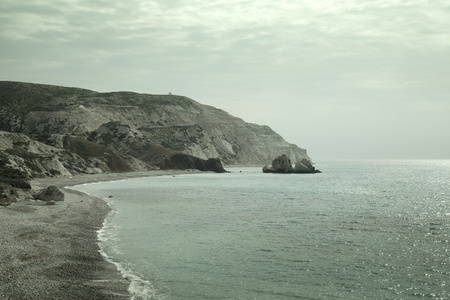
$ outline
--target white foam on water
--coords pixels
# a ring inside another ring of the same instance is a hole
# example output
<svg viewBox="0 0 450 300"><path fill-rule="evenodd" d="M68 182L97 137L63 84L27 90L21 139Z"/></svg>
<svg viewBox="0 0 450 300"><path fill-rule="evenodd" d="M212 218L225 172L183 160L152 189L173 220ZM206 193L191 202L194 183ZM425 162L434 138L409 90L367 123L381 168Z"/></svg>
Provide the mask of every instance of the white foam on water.
<svg viewBox="0 0 450 300"><path fill-rule="evenodd" d="M157 295L156 290L150 282L142 276L131 271L131 266L129 266L125 263L116 261L106 253L109 252L119 255L123 255L118 248L119 240L115 233L118 228L109 222L108 219L118 212L111 205L111 200L101 199L109 206L110 210L109 214L104 220L101 228L97 232L97 242L99 246L99 252L106 261L115 265L117 269L122 275L122 277L129 281L129 285L128 290L131 295L131 300L162 300L166 298L164 295ZM100 184L104 183L106 182L95 182L93 183L87 183L75 186L68 186L65 188L79 190L77 187ZM84 193L92 197L96 197L90 194L85 191L81 190ZM116 182L120 182L125 180L117 180Z"/></svg>
<svg viewBox="0 0 450 300"><path fill-rule="evenodd" d="M97 231L98 241L100 251L99 251L106 261L115 265L117 269L122 275L122 277L126 279L130 282L128 290L132 296L130 300L161 300L165 298L161 295L157 295L156 290L149 280L145 279L142 275L135 273L131 271L132 268L125 263L113 260L106 252L110 251L116 254L121 254L120 250L115 246L120 241L114 233L117 230L108 222L108 218L112 215L116 213L116 211L112 209L111 204L105 200L109 207L111 207L111 211L107 218L106 217L101 228ZM112 241L114 243L108 243Z"/></svg>

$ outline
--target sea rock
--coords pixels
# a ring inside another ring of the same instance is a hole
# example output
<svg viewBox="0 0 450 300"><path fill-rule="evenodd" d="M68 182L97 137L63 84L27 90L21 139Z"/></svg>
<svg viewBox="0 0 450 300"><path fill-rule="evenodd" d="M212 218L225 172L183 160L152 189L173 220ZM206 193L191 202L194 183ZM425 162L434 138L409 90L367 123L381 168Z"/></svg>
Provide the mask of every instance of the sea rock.
<svg viewBox="0 0 450 300"><path fill-rule="evenodd" d="M274 159L271 166L267 166L267 165L263 167L263 172L266 173L320 173L320 171L315 169L315 168L307 158L303 159L300 161L296 162L295 167L293 167L290 159L284 154Z"/></svg>
<svg viewBox="0 0 450 300"><path fill-rule="evenodd" d="M41 189L35 194L33 195L35 199L39 200L48 201L64 201L65 194L59 190L56 186L49 186L49 187Z"/></svg>
<svg viewBox="0 0 450 300"><path fill-rule="evenodd" d="M311 163L311 162L305 159L302 160L296 163L294 169L294 173L320 173L320 171L315 169L315 168Z"/></svg>
<svg viewBox="0 0 450 300"><path fill-rule="evenodd" d="M218 173L223 173L227 171L224 169L222 164L219 158L208 158L204 163L204 168L209 171L212 171Z"/></svg>
<svg viewBox="0 0 450 300"><path fill-rule="evenodd" d="M266 173L293 173L294 169L292 166L291 160L284 154L272 160L272 166L264 166L263 168L263 172Z"/></svg>

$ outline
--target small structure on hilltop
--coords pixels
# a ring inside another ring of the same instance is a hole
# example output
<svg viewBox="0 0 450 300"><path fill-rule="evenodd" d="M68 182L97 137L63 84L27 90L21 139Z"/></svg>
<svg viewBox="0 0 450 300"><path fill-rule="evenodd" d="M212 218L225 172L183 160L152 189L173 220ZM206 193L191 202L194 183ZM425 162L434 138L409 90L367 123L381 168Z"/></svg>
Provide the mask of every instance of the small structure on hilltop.
<svg viewBox="0 0 450 300"><path fill-rule="evenodd" d="M299 173L303 174L308 173L321 173L320 171L315 169L311 162L305 158L295 163L295 166L293 166L291 160L284 154L277 157L272 161L272 165L270 166L267 165L263 167L263 173Z"/></svg>

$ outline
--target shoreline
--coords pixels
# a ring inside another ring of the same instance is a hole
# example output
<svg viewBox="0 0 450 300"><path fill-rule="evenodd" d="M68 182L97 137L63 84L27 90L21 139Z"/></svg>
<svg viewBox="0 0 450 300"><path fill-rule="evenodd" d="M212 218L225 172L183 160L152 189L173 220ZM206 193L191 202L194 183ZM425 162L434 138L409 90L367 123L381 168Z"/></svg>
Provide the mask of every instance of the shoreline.
<svg viewBox="0 0 450 300"><path fill-rule="evenodd" d="M200 171L157 170L153 171L84 175L55 178L39 178L31 182L33 188L40 188L55 185L65 194L65 200L56 202L56 205L46 205L44 201L26 200L4 207L0 207L0 216L3 228L0 232L1 255L0 260L0 299L110 299L124 300L133 297L129 291L130 281L118 270L117 266L101 254L98 237L98 231L103 228L104 222L111 209L105 200L88 195L70 188L75 185L98 182L121 180L132 178L205 173Z"/></svg>

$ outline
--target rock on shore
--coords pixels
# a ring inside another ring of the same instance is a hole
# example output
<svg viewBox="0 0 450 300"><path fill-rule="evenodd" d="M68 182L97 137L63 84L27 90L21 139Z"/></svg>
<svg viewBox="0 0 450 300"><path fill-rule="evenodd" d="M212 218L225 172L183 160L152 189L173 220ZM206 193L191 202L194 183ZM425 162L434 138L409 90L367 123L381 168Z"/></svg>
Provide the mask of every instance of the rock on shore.
<svg viewBox="0 0 450 300"><path fill-rule="evenodd" d="M35 194L32 196L36 199L46 201L64 201L65 195L64 193L59 190L56 186L49 186L49 187L41 189Z"/></svg>
<svg viewBox="0 0 450 300"><path fill-rule="evenodd" d="M13 203L9 206L0 208L0 218L2 222L2 230L0 230L0 299L18 299L25 300L48 299L67 299L71 300L88 299L100 300L113 299L121 300L130 299L128 288L129 283L117 270L116 266L104 260L97 243L97 230L101 228L104 219L109 211L108 205L100 199L90 197L81 193L63 189L66 195L66 200L54 205L45 205L46 202L30 200Z"/></svg>

